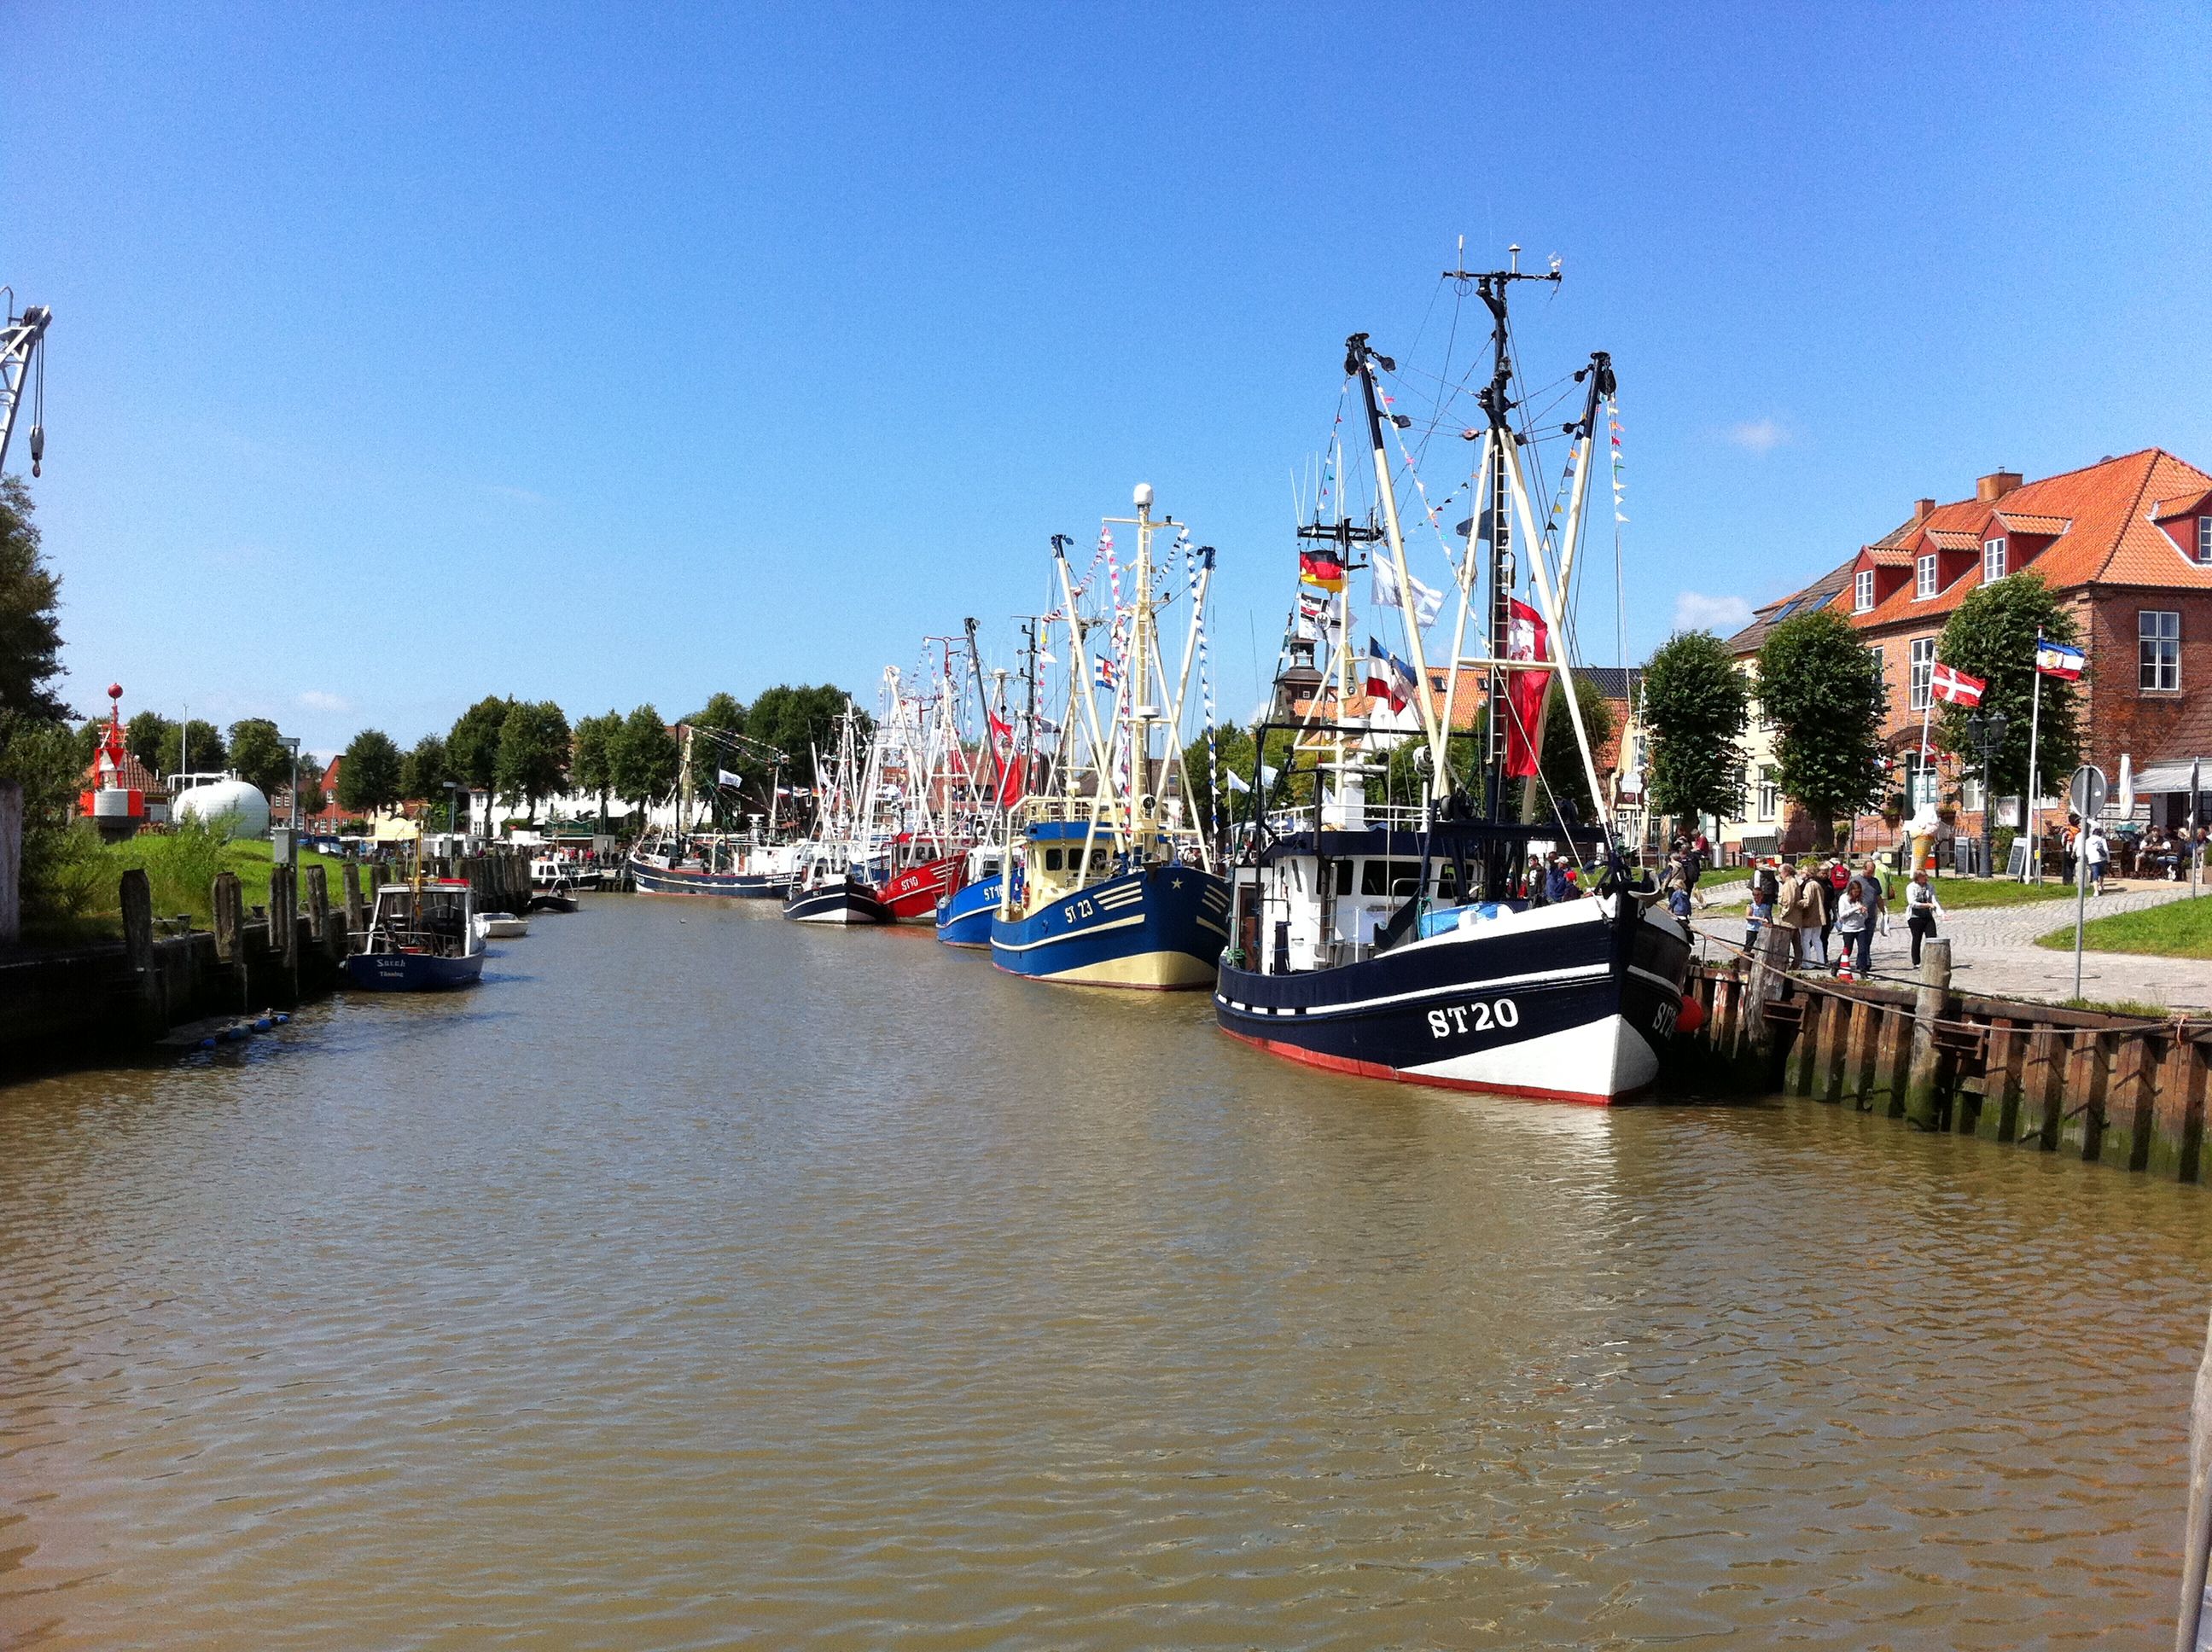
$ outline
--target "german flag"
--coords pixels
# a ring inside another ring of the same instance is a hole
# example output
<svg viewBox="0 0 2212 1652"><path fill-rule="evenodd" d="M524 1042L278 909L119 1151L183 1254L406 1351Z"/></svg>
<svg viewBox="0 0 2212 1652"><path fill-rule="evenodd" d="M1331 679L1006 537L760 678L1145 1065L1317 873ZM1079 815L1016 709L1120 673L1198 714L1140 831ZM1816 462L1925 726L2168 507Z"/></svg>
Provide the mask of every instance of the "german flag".
<svg viewBox="0 0 2212 1652"><path fill-rule="evenodd" d="M1325 552L1300 554L1300 577L1302 582L1331 592L1341 592L1345 587L1346 574L1345 564L1334 555Z"/></svg>

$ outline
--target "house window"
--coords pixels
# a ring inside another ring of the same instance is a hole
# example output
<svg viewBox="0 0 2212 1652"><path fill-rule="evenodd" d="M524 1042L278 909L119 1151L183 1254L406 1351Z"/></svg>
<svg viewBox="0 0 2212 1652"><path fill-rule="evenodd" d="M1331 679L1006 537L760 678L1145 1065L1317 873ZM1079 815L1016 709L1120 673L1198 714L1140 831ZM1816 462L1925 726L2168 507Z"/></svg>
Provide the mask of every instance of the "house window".
<svg viewBox="0 0 2212 1652"><path fill-rule="evenodd" d="M1760 768L1758 792L1758 820L1763 823L1771 822L1776 818L1778 804L1778 768L1768 764Z"/></svg>
<svg viewBox="0 0 2212 1652"><path fill-rule="evenodd" d="M1886 664L1884 649L1878 646L1867 648L1871 663L1875 681L1883 700L1887 701Z"/></svg>
<svg viewBox="0 0 2212 1652"><path fill-rule="evenodd" d="M1855 577L1855 611L1862 613L1870 611L1875 605L1875 582L1874 571L1869 569L1859 571ZM2212 518L2203 519L2207 525L2212 525ZM2200 560L2212 560L2201 557Z"/></svg>
<svg viewBox="0 0 2212 1652"><path fill-rule="evenodd" d="M2172 610L2139 610L2139 688L2144 691L2174 691L2179 689L2179 613Z"/></svg>
<svg viewBox="0 0 2212 1652"><path fill-rule="evenodd" d="M1984 583L1993 582L2004 578L2007 572L2007 540L2000 537L1984 541L1983 546L1983 579Z"/></svg>
<svg viewBox="0 0 2212 1652"><path fill-rule="evenodd" d="M1930 683L1937 641L1932 636L1911 640L1910 658L1910 709L1924 710L1930 704Z"/></svg>
<svg viewBox="0 0 2212 1652"><path fill-rule="evenodd" d="M2212 515L2197 518L2197 560L2201 564L2212 564Z"/></svg>
<svg viewBox="0 0 2212 1652"><path fill-rule="evenodd" d="M1922 555L1917 560L1916 569L1916 599L1926 599L1937 594L1937 557L1934 553Z"/></svg>

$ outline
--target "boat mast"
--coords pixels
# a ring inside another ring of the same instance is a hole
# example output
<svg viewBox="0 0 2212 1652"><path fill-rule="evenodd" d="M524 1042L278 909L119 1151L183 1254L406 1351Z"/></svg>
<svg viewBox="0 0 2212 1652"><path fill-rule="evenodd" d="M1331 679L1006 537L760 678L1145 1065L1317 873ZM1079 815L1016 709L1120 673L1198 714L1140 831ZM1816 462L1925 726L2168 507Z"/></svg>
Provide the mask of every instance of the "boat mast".
<svg viewBox="0 0 2212 1652"><path fill-rule="evenodd" d="M1370 350L1366 333L1356 333L1347 339L1346 371L1360 379L1386 539L1396 577L1401 610L1415 678L1413 695L1431 756L1429 802L1436 802L1447 781L1444 742L1430 692L1424 642L1395 502L1385 442L1376 370L1394 371L1395 362Z"/></svg>

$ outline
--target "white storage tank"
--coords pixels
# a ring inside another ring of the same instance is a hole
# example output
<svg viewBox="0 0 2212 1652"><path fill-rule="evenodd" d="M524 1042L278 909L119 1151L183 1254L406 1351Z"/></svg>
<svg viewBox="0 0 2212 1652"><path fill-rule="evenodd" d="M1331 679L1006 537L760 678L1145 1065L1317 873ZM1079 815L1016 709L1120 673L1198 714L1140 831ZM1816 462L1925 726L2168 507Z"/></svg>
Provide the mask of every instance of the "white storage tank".
<svg viewBox="0 0 2212 1652"><path fill-rule="evenodd" d="M257 839L267 836L270 818L269 802L260 790L240 779L228 778L192 787L176 798L173 813L177 819L192 818L211 824L221 820L228 826L228 835L234 839Z"/></svg>

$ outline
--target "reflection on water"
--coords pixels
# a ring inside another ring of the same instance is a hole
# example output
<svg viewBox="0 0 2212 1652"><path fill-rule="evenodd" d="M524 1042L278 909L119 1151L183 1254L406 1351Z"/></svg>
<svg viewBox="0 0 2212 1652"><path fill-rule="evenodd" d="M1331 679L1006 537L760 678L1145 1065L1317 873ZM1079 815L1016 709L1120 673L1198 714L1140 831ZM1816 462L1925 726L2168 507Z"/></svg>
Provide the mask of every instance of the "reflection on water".
<svg viewBox="0 0 2212 1652"><path fill-rule="evenodd" d="M1279 1062L1212 1033L1202 998L1100 995L1016 982L916 932L826 934L750 909L606 898L504 946L484 988L454 999L353 998L246 1050L0 1090L0 1640L58 1648L836 1646L1996 1646L2155 1637L2173 1593L2185 1406L2204 1320L2205 1194L1815 1107L1606 1113L1348 1082Z"/></svg>

